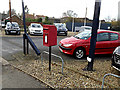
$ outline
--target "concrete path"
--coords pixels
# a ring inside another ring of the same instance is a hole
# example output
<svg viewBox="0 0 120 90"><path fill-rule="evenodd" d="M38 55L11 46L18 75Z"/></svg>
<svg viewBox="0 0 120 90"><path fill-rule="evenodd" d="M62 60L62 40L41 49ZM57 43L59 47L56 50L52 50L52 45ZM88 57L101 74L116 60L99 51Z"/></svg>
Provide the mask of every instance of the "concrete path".
<svg viewBox="0 0 120 90"><path fill-rule="evenodd" d="M46 87L44 83L43 85L43 83L28 75L18 70L13 67L5 60L0 57L0 63L2 59L2 88L44 88L45 90Z"/></svg>

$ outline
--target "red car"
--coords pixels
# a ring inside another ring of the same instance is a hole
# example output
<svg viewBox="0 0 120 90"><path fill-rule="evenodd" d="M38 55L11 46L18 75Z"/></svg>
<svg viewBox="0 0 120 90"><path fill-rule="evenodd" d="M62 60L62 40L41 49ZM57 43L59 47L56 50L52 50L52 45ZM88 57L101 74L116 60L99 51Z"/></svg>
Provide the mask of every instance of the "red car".
<svg viewBox="0 0 120 90"><path fill-rule="evenodd" d="M60 51L66 54L74 55L75 57L79 59L84 57L85 55L89 55L90 42L91 36L91 30L86 30L74 36L63 39L59 42L59 47ZM112 54L114 50L117 46L120 46L120 34L118 32L107 30L98 30L97 36L96 47L95 54Z"/></svg>

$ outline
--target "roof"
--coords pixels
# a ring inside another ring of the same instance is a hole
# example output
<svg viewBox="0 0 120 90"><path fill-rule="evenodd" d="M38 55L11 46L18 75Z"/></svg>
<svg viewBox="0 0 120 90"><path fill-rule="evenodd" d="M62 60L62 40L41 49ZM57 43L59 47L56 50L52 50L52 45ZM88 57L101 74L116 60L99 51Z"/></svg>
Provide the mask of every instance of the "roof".
<svg viewBox="0 0 120 90"><path fill-rule="evenodd" d="M7 14L2 14L2 20L6 19L6 18L10 16Z"/></svg>
<svg viewBox="0 0 120 90"><path fill-rule="evenodd" d="M28 18L35 19L35 18L34 14L25 14L25 17Z"/></svg>
<svg viewBox="0 0 120 90"><path fill-rule="evenodd" d="M99 32L107 32L116 33L120 33L115 31L109 30L108 30L98 29Z"/></svg>
<svg viewBox="0 0 120 90"><path fill-rule="evenodd" d="M14 14L11 16L11 17L15 16L19 18L20 19L21 19L18 15ZM5 19L9 19L10 17L6 17Z"/></svg>
<svg viewBox="0 0 120 90"><path fill-rule="evenodd" d="M40 17L47 17L43 15L37 15L35 16L39 18Z"/></svg>

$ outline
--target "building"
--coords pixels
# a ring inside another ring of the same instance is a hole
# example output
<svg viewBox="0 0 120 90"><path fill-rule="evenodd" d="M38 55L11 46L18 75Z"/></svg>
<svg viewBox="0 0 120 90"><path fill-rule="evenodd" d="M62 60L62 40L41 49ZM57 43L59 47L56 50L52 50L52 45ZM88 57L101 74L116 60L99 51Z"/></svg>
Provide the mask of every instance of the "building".
<svg viewBox="0 0 120 90"><path fill-rule="evenodd" d="M61 19L61 23L72 22L73 20L73 18L71 17L64 17L62 18ZM77 22L81 23L84 22L85 18L74 18L74 21ZM86 20L89 24L90 23L92 22L93 21L88 18L86 18Z"/></svg>
<svg viewBox="0 0 120 90"><path fill-rule="evenodd" d="M41 18L42 20L42 22L44 22L46 17L47 16L41 15L37 15L36 14L35 19L37 19Z"/></svg>
<svg viewBox="0 0 120 90"><path fill-rule="evenodd" d="M23 21L20 17L15 14L11 16L12 18L12 22L16 22L20 25L23 25ZM5 18L5 20L10 20L10 17L6 17L8 18Z"/></svg>
<svg viewBox="0 0 120 90"><path fill-rule="evenodd" d="M60 18L49 17L48 20L52 23L60 23Z"/></svg>
<svg viewBox="0 0 120 90"><path fill-rule="evenodd" d="M5 21L6 18L9 17L9 14L2 14L2 19L0 20Z"/></svg>
<svg viewBox="0 0 120 90"><path fill-rule="evenodd" d="M34 19L35 19L35 15L33 14L25 14L25 18Z"/></svg>
<svg viewBox="0 0 120 90"><path fill-rule="evenodd" d="M120 0L118 3L118 21L120 21Z"/></svg>

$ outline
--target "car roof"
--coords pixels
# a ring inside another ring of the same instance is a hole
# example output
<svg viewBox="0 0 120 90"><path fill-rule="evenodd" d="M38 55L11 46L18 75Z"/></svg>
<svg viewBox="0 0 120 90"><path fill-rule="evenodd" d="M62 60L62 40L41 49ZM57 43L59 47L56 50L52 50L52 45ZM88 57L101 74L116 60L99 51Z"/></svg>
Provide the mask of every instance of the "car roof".
<svg viewBox="0 0 120 90"><path fill-rule="evenodd" d="M110 30L108 30L98 29L98 32L103 32L114 33L118 33L118 32Z"/></svg>
<svg viewBox="0 0 120 90"><path fill-rule="evenodd" d="M10 23L15 24L19 24L16 22L7 22L7 24L12 24Z"/></svg>
<svg viewBox="0 0 120 90"><path fill-rule="evenodd" d="M82 26L80 27L84 27L93 28L91 26Z"/></svg>
<svg viewBox="0 0 120 90"><path fill-rule="evenodd" d="M32 26L32 24L41 25L40 23L31 23Z"/></svg>

